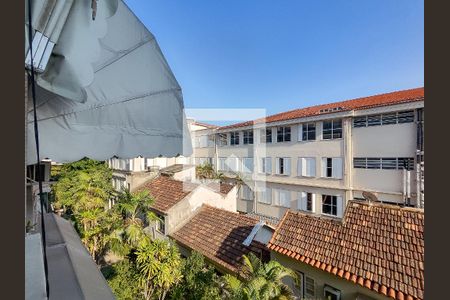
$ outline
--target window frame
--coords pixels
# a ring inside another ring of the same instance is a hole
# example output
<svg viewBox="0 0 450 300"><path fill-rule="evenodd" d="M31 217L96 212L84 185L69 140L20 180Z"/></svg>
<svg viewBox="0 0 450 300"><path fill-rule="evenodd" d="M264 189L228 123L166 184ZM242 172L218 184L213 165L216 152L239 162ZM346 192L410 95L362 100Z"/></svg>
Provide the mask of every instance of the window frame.
<svg viewBox="0 0 450 300"><path fill-rule="evenodd" d="M254 171L254 158L252 157L243 157L242 160L242 172L248 174L252 174ZM246 162L247 161L248 161L251 160L251 168L248 168Z"/></svg>
<svg viewBox="0 0 450 300"><path fill-rule="evenodd" d="M254 141L254 134L253 130L247 130L243 131L243 144L246 145L253 145Z"/></svg>
<svg viewBox="0 0 450 300"><path fill-rule="evenodd" d="M322 214L330 216L338 217L338 196L334 195L328 195L322 194ZM324 212L324 206L329 206L330 208L330 212L332 213L328 213ZM330 197L330 203L325 203L325 201L327 197ZM333 207L335 207L336 214L333 214ZM335 203L335 204L333 203L334 201Z"/></svg>
<svg viewBox="0 0 450 300"><path fill-rule="evenodd" d="M302 126L302 141L315 141L317 137L316 132L316 124L315 122L311 122L309 123L303 123ZM310 134L313 134L313 138L310 138ZM311 129L310 127L312 124L313 128Z"/></svg>
<svg viewBox="0 0 450 300"><path fill-rule="evenodd" d="M285 176L290 176L291 174L291 158L289 157L276 157L276 175ZM283 172L281 172L281 167L283 168ZM286 166L289 166L288 170L287 170ZM285 163L288 161L289 159L289 163ZM282 162L284 163L281 163ZM286 172L287 171L289 172Z"/></svg>
<svg viewBox="0 0 450 300"><path fill-rule="evenodd" d="M277 143L287 142L291 142L292 141L291 132L292 134L291 126L278 126L277 129Z"/></svg>
<svg viewBox="0 0 450 300"><path fill-rule="evenodd" d="M343 138L342 123L342 119L334 119L330 120L324 121L322 123L322 140L331 140ZM328 123L330 124L330 128L325 128L325 124L326 124ZM330 137L326 137L329 133ZM335 137L338 133L340 135L336 137ZM340 124L339 125L339 126L336 125Z"/></svg>
<svg viewBox="0 0 450 300"><path fill-rule="evenodd" d="M230 132L230 145L233 146L238 146L240 142L239 139L240 141L240 132L238 131L232 131L234 132Z"/></svg>

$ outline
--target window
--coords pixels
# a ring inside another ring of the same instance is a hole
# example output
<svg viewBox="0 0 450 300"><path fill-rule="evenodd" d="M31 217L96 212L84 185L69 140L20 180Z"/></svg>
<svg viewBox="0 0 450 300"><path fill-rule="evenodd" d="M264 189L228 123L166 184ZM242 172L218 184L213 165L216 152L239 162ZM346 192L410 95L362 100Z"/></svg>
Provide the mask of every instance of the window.
<svg viewBox="0 0 450 300"><path fill-rule="evenodd" d="M214 135L209 135L208 138L208 147L214 147L215 142L214 139Z"/></svg>
<svg viewBox="0 0 450 300"><path fill-rule="evenodd" d="M395 170L397 167L397 159L395 158L382 158L382 169Z"/></svg>
<svg viewBox="0 0 450 300"><path fill-rule="evenodd" d="M157 215L158 219L156 224L156 228L160 233L165 234L165 217L161 215Z"/></svg>
<svg viewBox="0 0 450 300"><path fill-rule="evenodd" d="M243 158L243 161L242 172L247 173L253 173L254 165L254 161L252 157L246 157L248 158Z"/></svg>
<svg viewBox="0 0 450 300"><path fill-rule="evenodd" d="M316 130L315 123L308 123L306 124L300 124L298 127L298 140L301 141L311 141L316 139Z"/></svg>
<svg viewBox="0 0 450 300"><path fill-rule="evenodd" d="M329 178L342 179L342 158L322 158L322 177Z"/></svg>
<svg viewBox="0 0 450 300"><path fill-rule="evenodd" d="M414 170L414 158L398 158L398 169L400 170L405 169L410 170Z"/></svg>
<svg viewBox="0 0 450 300"><path fill-rule="evenodd" d="M248 130L243 132L243 144L253 144L253 130Z"/></svg>
<svg viewBox="0 0 450 300"><path fill-rule="evenodd" d="M315 194L307 192L300 192L299 195L297 206L299 207L296 207L300 210L312 212L316 211L315 210Z"/></svg>
<svg viewBox="0 0 450 300"><path fill-rule="evenodd" d="M239 132L231 132L230 135L230 145L239 145Z"/></svg>
<svg viewBox="0 0 450 300"><path fill-rule="evenodd" d="M305 297L308 298L315 297L315 284L314 279L311 278L307 276L304 276L304 288Z"/></svg>
<svg viewBox="0 0 450 300"><path fill-rule="evenodd" d="M381 158L367 158L367 168L370 169L381 169Z"/></svg>
<svg viewBox="0 0 450 300"><path fill-rule="evenodd" d="M243 185L242 188L242 199L245 200L253 200L253 192L250 188L249 186L245 185Z"/></svg>
<svg viewBox="0 0 450 300"><path fill-rule="evenodd" d="M368 158L361 158L355 157L353 160L353 168L369 169L373 169L396 170L402 170L404 167L408 170L414 170L414 158L397 158L393 157L383 158L378 158L374 157Z"/></svg>
<svg viewBox="0 0 450 300"><path fill-rule="evenodd" d="M396 113L392 113L390 114L383 114L382 117L382 125L386 125L395 124L397 123L397 117Z"/></svg>
<svg viewBox="0 0 450 300"><path fill-rule="evenodd" d="M272 128L267 128L265 129L261 129L260 132L260 142L263 143L272 143Z"/></svg>
<svg viewBox="0 0 450 300"><path fill-rule="evenodd" d="M226 165L226 158L222 157L219 157L219 170L221 171L225 171L227 170Z"/></svg>
<svg viewBox="0 0 450 300"><path fill-rule="evenodd" d="M342 216L342 197L340 196L326 195L322 195L322 213L327 215L338 216Z"/></svg>
<svg viewBox="0 0 450 300"><path fill-rule="evenodd" d="M328 285L325 285L324 288L324 296L326 300L340 300L341 298L341 292L338 290Z"/></svg>
<svg viewBox="0 0 450 300"><path fill-rule="evenodd" d="M289 127L278 127L277 130L277 142L287 142L291 141L291 128Z"/></svg>
<svg viewBox="0 0 450 300"><path fill-rule="evenodd" d="M381 125L381 115L371 115L373 116L368 116L367 125L368 126L376 126Z"/></svg>
<svg viewBox="0 0 450 300"><path fill-rule="evenodd" d="M365 168L363 169L367 168L366 159L367 158L354 158L353 162L354 168Z"/></svg>
<svg viewBox="0 0 450 300"><path fill-rule="evenodd" d="M323 124L323 138L324 140L342 138L342 120L340 119L338 120L324 121Z"/></svg>
<svg viewBox="0 0 450 300"><path fill-rule="evenodd" d="M259 202L267 204L271 204L272 202L272 189L267 187L266 186L265 190L261 191L260 195Z"/></svg>
<svg viewBox="0 0 450 300"><path fill-rule="evenodd" d="M316 159L314 158L303 158L299 157L298 159L297 170L297 176L311 177L315 177L316 175Z"/></svg>
<svg viewBox="0 0 450 300"><path fill-rule="evenodd" d="M225 133L219 133L218 138L219 136L219 145L222 146L226 146L228 143L227 138L227 134Z"/></svg>
<svg viewBox="0 0 450 300"><path fill-rule="evenodd" d="M367 125L367 116L362 116L364 117L355 117L353 120L353 127L357 128L358 127L366 127Z"/></svg>
<svg viewBox="0 0 450 300"><path fill-rule="evenodd" d="M362 127L371 126L386 125L406 123L414 122L414 110L409 110L411 111L406 111L394 113L389 113L378 115L355 117L353 120L353 127Z"/></svg>
<svg viewBox="0 0 450 300"><path fill-rule="evenodd" d="M290 208L291 195L290 191L280 189L276 189L275 192L275 199L274 203L275 205L285 207Z"/></svg>
<svg viewBox="0 0 450 300"><path fill-rule="evenodd" d="M291 159L289 158L283 157L285 158L278 158L276 159L277 165L277 174L280 175L290 175L290 171Z"/></svg>
<svg viewBox="0 0 450 300"><path fill-rule="evenodd" d="M398 112L397 117L398 123L407 123L414 122L414 111L411 110L411 111Z"/></svg>
<svg viewBox="0 0 450 300"><path fill-rule="evenodd" d="M261 158L260 173L265 174L271 174L272 172L272 161L270 157L264 157L266 158Z"/></svg>

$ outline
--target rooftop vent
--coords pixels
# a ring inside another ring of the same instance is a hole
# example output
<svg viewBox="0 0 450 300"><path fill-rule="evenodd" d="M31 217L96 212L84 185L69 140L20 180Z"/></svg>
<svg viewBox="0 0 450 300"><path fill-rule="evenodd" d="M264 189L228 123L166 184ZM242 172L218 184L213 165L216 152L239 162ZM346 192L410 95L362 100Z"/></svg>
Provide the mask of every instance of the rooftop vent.
<svg viewBox="0 0 450 300"><path fill-rule="evenodd" d="M338 106L340 107L335 107L322 109L318 112L322 113L326 113L338 111L341 111L345 108Z"/></svg>

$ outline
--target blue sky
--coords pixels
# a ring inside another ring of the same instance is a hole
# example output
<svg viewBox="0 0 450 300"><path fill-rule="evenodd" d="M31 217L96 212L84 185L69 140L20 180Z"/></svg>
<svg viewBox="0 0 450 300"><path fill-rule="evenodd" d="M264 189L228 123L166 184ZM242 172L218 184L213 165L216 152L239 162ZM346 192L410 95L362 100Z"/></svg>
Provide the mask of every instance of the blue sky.
<svg viewBox="0 0 450 300"><path fill-rule="evenodd" d="M124 0L155 36L182 89L186 108L266 108L268 115L292 109L392 91L424 86L424 1L408 0L348 0L344 1L298 0L271 1L265 0L231 0L223 1L203 0Z"/></svg>

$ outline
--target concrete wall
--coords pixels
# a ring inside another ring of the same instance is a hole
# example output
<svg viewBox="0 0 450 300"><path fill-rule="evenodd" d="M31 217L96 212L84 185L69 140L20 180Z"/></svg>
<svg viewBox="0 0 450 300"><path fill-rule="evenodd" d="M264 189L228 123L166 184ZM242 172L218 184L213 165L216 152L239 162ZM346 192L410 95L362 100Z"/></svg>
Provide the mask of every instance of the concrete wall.
<svg viewBox="0 0 450 300"><path fill-rule="evenodd" d="M196 177L195 168L193 165L192 167L188 168L176 173L173 175L173 179L181 181L191 181L195 180Z"/></svg>
<svg viewBox="0 0 450 300"><path fill-rule="evenodd" d="M175 231L186 223L199 207L200 208L204 203L212 206L230 211L236 211L236 199L231 196L227 197L208 188L203 186L199 186L186 197L178 203L168 210L166 220L166 234L169 234Z"/></svg>
<svg viewBox="0 0 450 300"><path fill-rule="evenodd" d="M314 292L315 291L314 299L324 299L324 287L326 284L341 291L341 300L355 300L358 295L365 295L364 299L385 300L392 299L381 294L337 276L327 272L290 258L275 252L271 252L271 259L276 260L286 267L291 268L292 270L300 272L314 280L315 284ZM293 290L298 299L301 299L300 288L296 288L291 281L285 281Z"/></svg>

